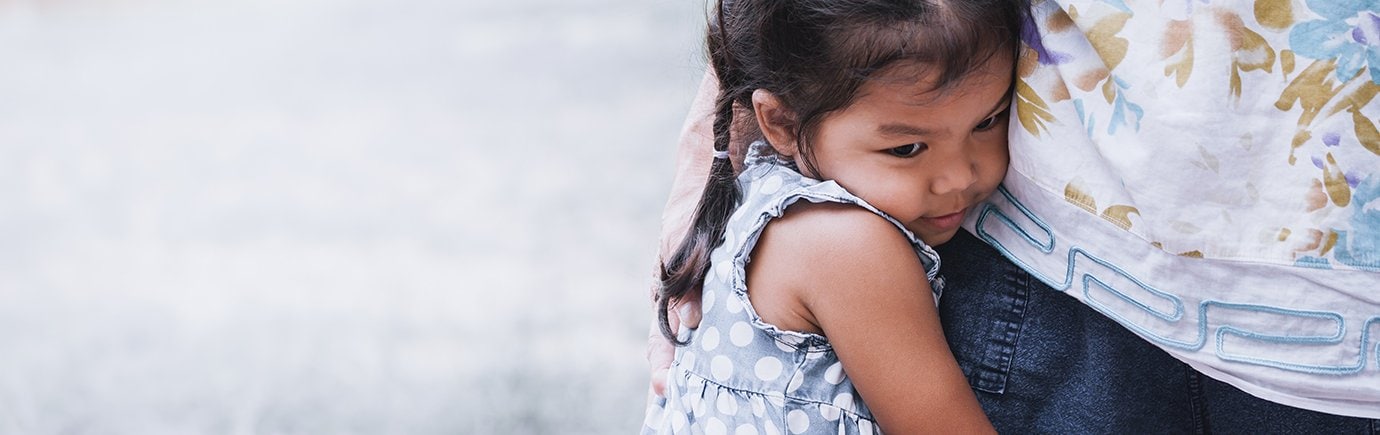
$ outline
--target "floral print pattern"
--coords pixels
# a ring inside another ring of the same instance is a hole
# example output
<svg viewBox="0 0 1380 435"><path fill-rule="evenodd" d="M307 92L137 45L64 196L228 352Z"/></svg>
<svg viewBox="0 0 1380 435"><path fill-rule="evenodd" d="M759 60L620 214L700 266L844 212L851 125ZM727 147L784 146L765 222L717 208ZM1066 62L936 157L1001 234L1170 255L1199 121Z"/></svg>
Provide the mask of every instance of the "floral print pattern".
<svg viewBox="0 0 1380 435"><path fill-rule="evenodd" d="M1307 5L1311 11L1319 15L1322 19L1306 21L1298 24L1290 31L1290 42L1298 54L1312 59L1331 60L1336 64L1336 79L1345 81L1357 75L1363 69L1368 69L1371 81L1380 85L1380 4L1366 0L1310 0Z"/></svg>
<svg viewBox="0 0 1380 435"><path fill-rule="evenodd" d="M1366 180L1380 177L1380 99L1380 4L1370 0L1261 0L1254 3L1205 0L1148 0L1037 1L1022 40L1025 45L1015 87L1016 125L1013 135L1013 169L1031 176L1048 190L1063 193L1068 202L1134 233L1163 250L1208 258L1234 258L1311 267L1341 267L1380 271L1380 257L1359 254L1351 246L1367 246L1380 228L1361 203L1371 204ZM1159 198L1159 174L1144 173L1142 168L1110 168L1098 177L1085 176L1090 163L1138 161L1118 154L1169 153L1161 158L1178 173L1197 173L1194 183L1204 188L1198 197L1147 203L1144 198ZM1019 137L1047 140L1076 132L1093 140L1105 160L1094 162L1071 157L1060 163L1068 171L1050 171L1040 162L1022 162L1023 147L1041 143ZM1176 216L1203 201L1223 205L1217 212ZM1213 118L1210 132L1193 129L1203 121L1193 116ZM1259 166L1278 168L1268 178ZM1202 109L1184 114L1183 108Z"/></svg>
<svg viewBox="0 0 1380 435"><path fill-rule="evenodd" d="M1380 85L1380 21L1377 0L1035 0L1016 73L1010 165L1001 195L994 195L971 223L975 233L1045 283L1079 300L1206 374L1257 396L1286 405L1335 414L1380 418L1380 311L1375 289L1380 280Z"/></svg>

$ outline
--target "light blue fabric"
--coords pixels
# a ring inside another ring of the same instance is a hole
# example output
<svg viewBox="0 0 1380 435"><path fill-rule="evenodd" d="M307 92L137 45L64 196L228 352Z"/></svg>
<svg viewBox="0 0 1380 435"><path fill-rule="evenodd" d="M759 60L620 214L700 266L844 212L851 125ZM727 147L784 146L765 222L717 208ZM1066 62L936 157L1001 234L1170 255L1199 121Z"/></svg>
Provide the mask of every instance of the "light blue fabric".
<svg viewBox="0 0 1380 435"><path fill-rule="evenodd" d="M761 320L747 298L745 267L761 232L771 220L780 216L797 201L851 203L887 218L909 239L924 265L938 301L941 283L937 282L938 255L898 222L832 182L804 178L790 163L771 154L768 146L761 142L753 145L738 183L744 197L726 229L723 243L711 255L712 266L705 281L702 303L703 317L698 329L681 331L681 338L690 344L677 349L675 361L670 369L665 398L658 398L649 409L643 433L662 434L698 433L815 434L861 434L880 433L871 414L845 374L826 337L814 334L785 331Z"/></svg>

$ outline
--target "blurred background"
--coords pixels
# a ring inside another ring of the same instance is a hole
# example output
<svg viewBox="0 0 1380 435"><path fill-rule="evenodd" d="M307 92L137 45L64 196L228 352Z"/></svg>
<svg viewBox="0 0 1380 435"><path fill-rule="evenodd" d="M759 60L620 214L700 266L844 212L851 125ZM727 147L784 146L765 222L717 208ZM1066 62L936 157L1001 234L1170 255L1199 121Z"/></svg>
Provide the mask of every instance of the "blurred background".
<svg viewBox="0 0 1380 435"><path fill-rule="evenodd" d="M272 434L633 433L642 420L647 378L643 350L650 313L646 295L661 207L670 183L674 142L703 68L699 37L706 4L698 0L0 0L0 434Z"/></svg>

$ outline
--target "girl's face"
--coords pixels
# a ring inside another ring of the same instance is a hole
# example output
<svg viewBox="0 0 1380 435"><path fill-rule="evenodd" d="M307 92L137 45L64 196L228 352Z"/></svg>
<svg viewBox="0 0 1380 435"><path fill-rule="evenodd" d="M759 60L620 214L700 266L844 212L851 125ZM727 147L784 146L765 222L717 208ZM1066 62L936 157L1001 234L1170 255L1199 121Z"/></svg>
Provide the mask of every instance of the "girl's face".
<svg viewBox="0 0 1380 435"><path fill-rule="evenodd" d="M928 244L937 245L948 241L955 234L969 209L992 193L1004 177L1008 162L1007 139L1009 96L1013 66L1011 57L998 55L948 90L932 91L933 74L917 68L897 67L864 84L852 105L823 117L811 142L819 179L831 179L874 206L902 222ZM798 166L806 169L802 156L796 156Z"/></svg>

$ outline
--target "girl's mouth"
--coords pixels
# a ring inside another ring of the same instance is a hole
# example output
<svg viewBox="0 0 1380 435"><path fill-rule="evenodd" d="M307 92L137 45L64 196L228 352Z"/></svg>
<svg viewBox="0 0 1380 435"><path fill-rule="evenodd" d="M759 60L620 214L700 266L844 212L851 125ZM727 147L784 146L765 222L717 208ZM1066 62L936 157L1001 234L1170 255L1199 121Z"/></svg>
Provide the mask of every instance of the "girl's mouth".
<svg viewBox="0 0 1380 435"><path fill-rule="evenodd" d="M953 213L932 217L922 217L921 219L926 225L939 230L944 231L955 229L962 223L966 210L966 208Z"/></svg>

